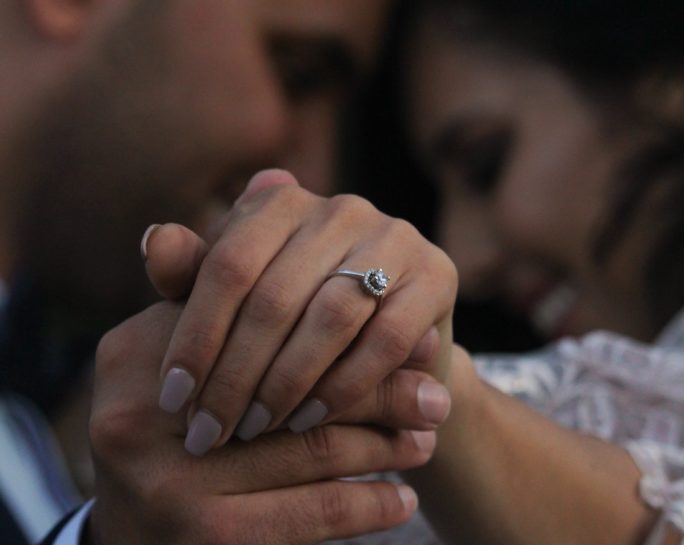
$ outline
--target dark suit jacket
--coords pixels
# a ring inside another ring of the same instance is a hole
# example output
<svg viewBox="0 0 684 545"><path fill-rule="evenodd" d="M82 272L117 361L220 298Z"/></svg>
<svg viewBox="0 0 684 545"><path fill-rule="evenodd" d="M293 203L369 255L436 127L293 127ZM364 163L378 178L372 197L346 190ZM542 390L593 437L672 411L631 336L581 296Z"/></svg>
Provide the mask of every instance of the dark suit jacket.
<svg viewBox="0 0 684 545"><path fill-rule="evenodd" d="M0 542L4 545L30 545L26 540L3 501L0 498Z"/></svg>

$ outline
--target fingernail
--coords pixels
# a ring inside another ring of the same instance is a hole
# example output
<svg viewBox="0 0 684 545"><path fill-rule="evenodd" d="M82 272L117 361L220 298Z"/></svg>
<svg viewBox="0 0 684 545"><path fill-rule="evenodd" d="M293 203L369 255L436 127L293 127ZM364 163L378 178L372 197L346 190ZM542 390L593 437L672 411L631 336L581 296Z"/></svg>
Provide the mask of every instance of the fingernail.
<svg viewBox="0 0 684 545"><path fill-rule="evenodd" d="M161 409L169 413L177 413L188 400L195 386L195 381L191 375L185 370L178 368L172 368L167 374L163 382L159 401L159 405Z"/></svg>
<svg viewBox="0 0 684 545"><path fill-rule="evenodd" d="M140 252L143 262L147 262L148 255L147 248L148 242L151 236L161 225L159 224L151 224L146 230L141 240L140 248Z"/></svg>
<svg viewBox="0 0 684 545"><path fill-rule="evenodd" d="M435 449L437 439L435 431L410 431L411 434L419 450L430 453Z"/></svg>
<svg viewBox="0 0 684 545"><path fill-rule="evenodd" d="M196 456L202 456L208 452L216 442L220 436L222 431L222 426L213 416L204 411L198 411L195 415L191 423L185 442L185 447L188 452Z"/></svg>
<svg viewBox="0 0 684 545"><path fill-rule="evenodd" d="M328 413L327 407L319 400L315 399L310 399L296 411L289 421L288 426L291 431L297 433L302 433L314 427L324 420Z"/></svg>
<svg viewBox="0 0 684 545"><path fill-rule="evenodd" d="M451 398L447 389L442 385L436 382L423 381L419 386L417 392L417 401L419 409L426 420L432 424L439 425L446 419L450 411L451 405Z"/></svg>
<svg viewBox="0 0 684 545"><path fill-rule="evenodd" d="M257 402L253 402L248 409L236 429L235 434L244 441L250 441L259 435L267 428L271 421L272 416L269 410L262 404Z"/></svg>
<svg viewBox="0 0 684 545"><path fill-rule="evenodd" d="M413 489L406 485L402 484L396 484L397 491L407 513L413 513L417 510L418 504L418 499L417 495Z"/></svg>

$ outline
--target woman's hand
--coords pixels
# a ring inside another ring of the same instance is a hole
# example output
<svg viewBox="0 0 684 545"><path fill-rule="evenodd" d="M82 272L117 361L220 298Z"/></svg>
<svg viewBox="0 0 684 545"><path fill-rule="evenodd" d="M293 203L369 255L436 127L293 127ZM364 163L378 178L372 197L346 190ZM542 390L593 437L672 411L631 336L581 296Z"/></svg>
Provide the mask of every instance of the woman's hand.
<svg viewBox="0 0 684 545"><path fill-rule="evenodd" d="M393 371L414 356L414 366L436 361L438 355L448 353L451 342L450 321L456 290L456 270L443 252L428 242L408 223L385 216L359 197L347 196L323 199L301 189L290 175L281 171L267 171L256 176L229 215L220 238L209 250L199 241L192 242L192 252L184 254L185 271L200 269L162 365L163 384L160 405L169 412L176 412L192 399L191 421L185 447L197 455L224 443L235 432L244 440L277 428L286 420L291 430L302 431L332 420L347 411ZM162 293L177 295L193 276L176 275L174 282L155 272L164 261L159 228L146 242L148 272ZM392 277L382 304L362 290L355 279L329 275L340 268L361 272L380 266Z"/></svg>

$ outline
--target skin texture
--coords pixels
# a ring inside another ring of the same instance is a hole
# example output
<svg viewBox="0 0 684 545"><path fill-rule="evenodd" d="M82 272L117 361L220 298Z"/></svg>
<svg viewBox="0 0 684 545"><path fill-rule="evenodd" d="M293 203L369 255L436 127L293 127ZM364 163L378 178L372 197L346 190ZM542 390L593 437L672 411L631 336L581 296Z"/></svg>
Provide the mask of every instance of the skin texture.
<svg viewBox="0 0 684 545"><path fill-rule="evenodd" d="M639 471L626 451L619 447L563 428L541 416L516 400L482 383L475 374L469 356L456 346L452 354L453 370L448 386L453 396L452 414L440 431L438 448L431 463L423 469L409 473L409 481L414 484L424 500L422 507L447 543L517 544L551 543L566 544L641 544L658 516L642 503L638 494ZM460 491L452 496L453 501L441 501L445 490Z"/></svg>
<svg viewBox="0 0 684 545"><path fill-rule="evenodd" d="M581 334L601 327L649 341L663 325L662 317L655 317L646 293L641 263L646 262L657 231L658 195L647 195L632 226L603 265L596 263L591 252L612 210L620 164L649 140L649 135L620 124L603 112L566 74L511 47L504 48L487 41L459 40L447 26L428 17L416 30L411 41L407 75L409 90L407 113L413 139L423 163L439 183L442 199L440 244L459 267L462 296L467 299L497 298L531 320L547 338ZM552 310L551 296L566 294L559 308Z"/></svg>
<svg viewBox="0 0 684 545"><path fill-rule="evenodd" d="M448 353L450 320L456 289L456 271L443 252L422 238L408 223L385 216L361 198L346 196L322 199L297 186L289 174L281 171L267 171L256 175L229 215L224 232L203 259L207 247L199 242L184 263L200 266L196 281L162 364L161 377L165 387L169 376L181 370L194 378L194 389L189 393L191 423L209 416L221 427L220 435L205 448L225 444L253 399L268 410L270 419L260 432L277 429L295 409L316 400L324 405L326 413L314 424L331 421L362 398L370 388L421 350L421 338L434 338L440 346L427 350L430 360L439 361L439 356ZM381 263L393 277L382 305L354 286L348 278L325 278L334 269L365 270L371 263ZM147 238L148 272L163 279L153 242L159 243L158 232ZM397 246L406 250L397 254Z"/></svg>
<svg viewBox="0 0 684 545"><path fill-rule="evenodd" d="M249 443L235 442L199 460L184 451L185 417L164 415L156 406L158 366L182 309L179 304L161 303L137 315L108 333L98 347L95 393L90 428L92 445L97 471L97 506L90 523L90 537L95 544L125 543L264 544L268 543L305 544L377 530L405 522L418 505L414 494L407 488L385 483L353 483L329 480L371 471L412 467L426 462L435 446L435 432L393 432L358 426L334 426L319 428L304 434L278 432ZM417 424L417 385L434 380L417 371L398 371L404 376L391 380L371 394L346 418L346 422L371 421L386 422L386 415L394 414L400 426ZM277 513L277 517L268 517L265 524L264 513Z"/></svg>
<svg viewBox="0 0 684 545"><path fill-rule="evenodd" d="M621 448L560 427L515 400L482 383L475 373L469 355L455 345L450 352L445 381L453 400L450 414L439 430L439 440L433 459L421 469L407 472L406 476L420 494L423 510L446 543L521 544L543 543L621 545L642 543L658 514L643 505L638 494L639 471L626 451ZM206 254L206 243L181 226L162 226L148 242L148 271L155 286L162 277L167 281L176 273L177 288L182 279L189 279L198 272L201 262L196 256ZM219 448L204 459L211 460ZM434 374L440 368L427 366ZM678 536L673 533L668 539L673 540Z"/></svg>

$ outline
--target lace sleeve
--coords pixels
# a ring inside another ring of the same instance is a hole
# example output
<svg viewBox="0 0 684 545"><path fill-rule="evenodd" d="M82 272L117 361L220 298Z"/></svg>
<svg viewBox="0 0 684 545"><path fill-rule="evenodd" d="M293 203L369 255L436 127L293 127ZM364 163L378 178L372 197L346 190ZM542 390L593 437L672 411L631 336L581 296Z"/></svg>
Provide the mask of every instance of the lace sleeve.
<svg viewBox="0 0 684 545"><path fill-rule="evenodd" d="M569 367L557 345L547 349L523 355L495 354L486 354L476 355L473 359L476 371L482 380L503 392L517 398L524 403L538 411L550 417L557 402L558 395L567 379Z"/></svg>
<svg viewBox="0 0 684 545"><path fill-rule="evenodd" d="M662 512L660 520L645 545L662 545L666 524L671 524L684 535L684 449L676 446L667 446L649 441L631 441L625 445L641 471L640 492L643 500L651 507Z"/></svg>

